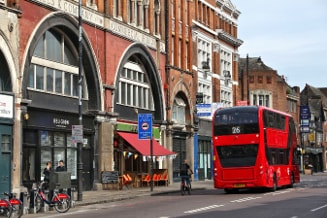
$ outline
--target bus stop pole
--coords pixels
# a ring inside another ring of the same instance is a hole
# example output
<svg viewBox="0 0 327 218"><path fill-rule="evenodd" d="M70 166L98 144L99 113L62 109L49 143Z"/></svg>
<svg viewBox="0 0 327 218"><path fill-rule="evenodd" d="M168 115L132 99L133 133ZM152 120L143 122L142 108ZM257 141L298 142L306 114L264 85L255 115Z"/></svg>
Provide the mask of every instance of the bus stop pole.
<svg viewBox="0 0 327 218"><path fill-rule="evenodd" d="M78 82L78 105L79 121L79 125L83 125L82 110L82 86L83 88L82 81L82 76L83 58L82 60L83 55L82 34L82 0L79 0L78 8L79 34L78 40L79 50L79 61ZM83 173L82 152L82 142L78 142L77 144L78 150L77 154L78 154L77 170L78 184L78 201L82 201L83 197L82 191L83 189L83 184L82 177Z"/></svg>
<svg viewBox="0 0 327 218"><path fill-rule="evenodd" d="M151 193L153 190L153 139L152 134L151 132L150 141L150 154L151 158L150 171L150 178L151 178L150 182L151 184L150 183L151 189Z"/></svg>

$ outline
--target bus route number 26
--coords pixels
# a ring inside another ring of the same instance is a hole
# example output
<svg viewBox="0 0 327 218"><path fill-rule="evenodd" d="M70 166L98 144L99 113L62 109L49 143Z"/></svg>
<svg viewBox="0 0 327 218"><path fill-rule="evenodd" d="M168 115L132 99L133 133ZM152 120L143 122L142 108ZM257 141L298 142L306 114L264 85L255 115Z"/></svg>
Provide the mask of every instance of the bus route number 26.
<svg viewBox="0 0 327 218"><path fill-rule="evenodd" d="M232 128L232 134L239 134L241 132L240 127L241 126L235 126L233 127Z"/></svg>

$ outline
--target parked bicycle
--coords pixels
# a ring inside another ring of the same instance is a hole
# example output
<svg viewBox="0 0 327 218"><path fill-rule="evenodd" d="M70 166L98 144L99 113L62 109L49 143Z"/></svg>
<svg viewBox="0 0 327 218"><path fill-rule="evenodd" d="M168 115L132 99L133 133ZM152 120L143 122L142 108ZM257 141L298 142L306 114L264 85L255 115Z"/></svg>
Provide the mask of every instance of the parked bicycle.
<svg viewBox="0 0 327 218"><path fill-rule="evenodd" d="M10 217L12 212L12 207L9 201L10 200L4 199L0 199L0 216L5 217Z"/></svg>
<svg viewBox="0 0 327 218"><path fill-rule="evenodd" d="M71 207L71 199L69 195L65 193L59 193L58 191L58 187L60 187L60 184L56 184L56 188L53 192L53 196L50 201L44 192L42 187L43 183L40 183L36 189L34 189L34 201L33 199L35 210L36 208L36 212L39 212L46 202L50 207L54 207L56 211L60 213L64 213L68 211Z"/></svg>
<svg viewBox="0 0 327 218"><path fill-rule="evenodd" d="M23 210L24 210L22 201L20 199L16 198L16 195L12 193L9 193L5 192L4 195L8 196L8 199L10 203L12 208L11 215L10 217L13 218L20 218L23 214Z"/></svg>
<svg viewBox="0 0 327 218"><path fill-rule="evenodd" d="M186 181L186 178L182 176L181 179L181 195L183 195L187 192L190 196L191 192L191 183L190 179L188 184Z"/></svg>

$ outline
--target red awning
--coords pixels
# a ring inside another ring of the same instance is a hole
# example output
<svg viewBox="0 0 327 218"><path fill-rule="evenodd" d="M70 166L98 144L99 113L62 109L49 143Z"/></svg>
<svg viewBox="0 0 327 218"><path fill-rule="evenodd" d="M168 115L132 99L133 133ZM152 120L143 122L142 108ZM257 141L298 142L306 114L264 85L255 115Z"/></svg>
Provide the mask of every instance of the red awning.
<svg viewBox="0 0 327 218"><path fill-rule="evenodd" d="M134 148L143 155L146 156L150 156L150 140L139 140L137 134L121 132L118 132L119 135ZM172 155L177 154L165 148L159 144L156 140L152 139L153 141L152 146L153 144L153 156L162 156Z"/></svg>

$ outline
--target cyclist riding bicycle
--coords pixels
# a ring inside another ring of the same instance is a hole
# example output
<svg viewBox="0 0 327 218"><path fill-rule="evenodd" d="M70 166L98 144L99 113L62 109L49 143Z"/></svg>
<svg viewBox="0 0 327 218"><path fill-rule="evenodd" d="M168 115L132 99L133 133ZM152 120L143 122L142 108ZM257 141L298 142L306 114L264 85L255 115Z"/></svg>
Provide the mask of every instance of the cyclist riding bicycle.
<svg viewBox="0 0 327 218"><path fill-rule="evenodd" d="M187 164L187 160L184 160L184 162L181 166L180 169L180 173L181 181L185 181L188 187L190 187L190 177L193 173L193 172L188 163Z"/></svg>

